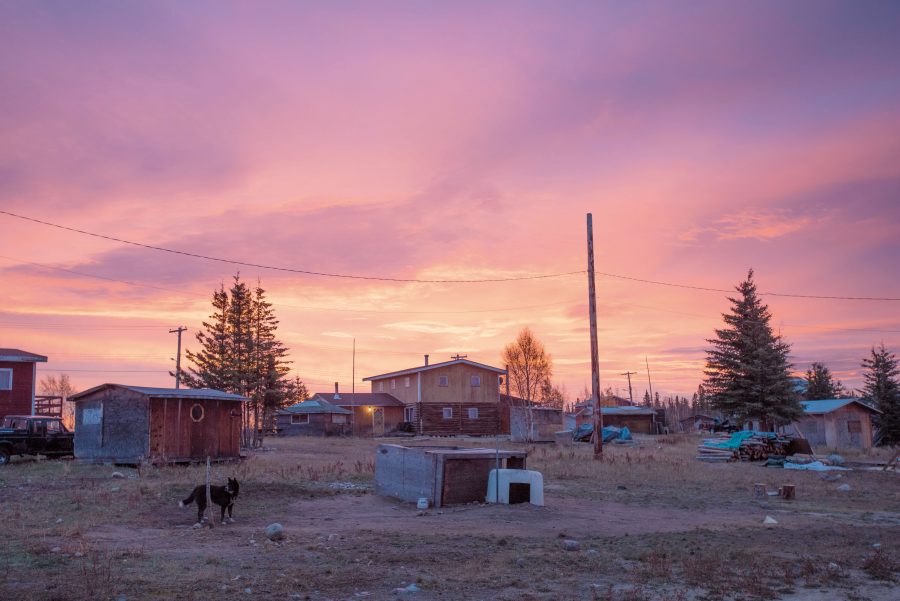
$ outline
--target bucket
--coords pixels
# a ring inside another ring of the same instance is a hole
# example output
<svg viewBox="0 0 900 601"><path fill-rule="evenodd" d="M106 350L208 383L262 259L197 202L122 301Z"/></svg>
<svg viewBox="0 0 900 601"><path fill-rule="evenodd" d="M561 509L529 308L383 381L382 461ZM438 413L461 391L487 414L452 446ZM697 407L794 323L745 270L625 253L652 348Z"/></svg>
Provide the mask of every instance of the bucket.
<svg viewBox="0 0 900 601"><path fill-rule="evenodd" d="M423 497L419 498L417 504L417 508L421 510L427 509L429 506L429 501L427 498Z"/></svg>

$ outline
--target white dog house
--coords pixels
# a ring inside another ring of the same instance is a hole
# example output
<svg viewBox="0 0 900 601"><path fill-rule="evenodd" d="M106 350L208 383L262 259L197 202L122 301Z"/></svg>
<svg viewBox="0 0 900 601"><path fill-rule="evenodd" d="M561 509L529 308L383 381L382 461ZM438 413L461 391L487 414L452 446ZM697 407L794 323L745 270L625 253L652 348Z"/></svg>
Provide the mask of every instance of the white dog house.
<svg viewBox="0 0 900 601"><path fill-rule="evenodd" d="M519 469L491 469L489 476L486 503L494 503L511 504L528 502L533 505L544 506L543 483L542 474L538 471Z"/></svg>

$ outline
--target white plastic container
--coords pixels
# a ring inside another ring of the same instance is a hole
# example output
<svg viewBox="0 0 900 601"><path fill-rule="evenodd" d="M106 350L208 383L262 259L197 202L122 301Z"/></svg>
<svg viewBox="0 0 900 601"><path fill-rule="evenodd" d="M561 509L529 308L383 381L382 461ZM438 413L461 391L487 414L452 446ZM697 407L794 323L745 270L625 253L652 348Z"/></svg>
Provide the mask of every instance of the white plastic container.
<svg viewBox="0 0 900 601"><path fill-rule="evenodd" d="M417 508L421 510L427 509L429 506L429 501L427 498L423 497L419 498L417 504Z"/></svg>

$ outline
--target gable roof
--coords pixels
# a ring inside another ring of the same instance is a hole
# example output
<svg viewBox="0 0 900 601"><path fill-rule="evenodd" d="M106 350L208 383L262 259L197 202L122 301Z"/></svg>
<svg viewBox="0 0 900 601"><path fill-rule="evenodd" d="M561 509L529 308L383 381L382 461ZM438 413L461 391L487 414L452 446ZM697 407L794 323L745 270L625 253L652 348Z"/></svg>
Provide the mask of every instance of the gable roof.
<svg viewBox="0 0 900 601"><path fill-rule="evenodd" d="M0 348L0 361L9 362L47 362L48 357L12 348Z"/></svg>
<svg viewBox="0 0 900 601"><path fill-rule="evenodd" d="M843 398L839 399L833 399L817 400L801 401L804 413L813 415L818 414L827 414L850 404L855 403L873 412L882 413L879 410L863 402L857 398Z"/></svg>
<svg viewBox="0 0 900 601"><path fill-rule="evenodd" d="M389 393L340 393L339 398L335 399L333 391L329 393L315 393L312 398L320 398L330 403L340 407L357 406L375 406L379 407L398 406L406 406L403 402Z"/></svg>
<svg viewBox="0 0 900 601"><path fill-rule="evenodd" d="M289 414L343 414L348 415L352 413L351 411L337 406L316 395L315 397L283 409L277 412L282 415Z"/></svg>
<svg viewBox="0 0 900 601"><path fill-rule="evenodd" d="M500 374L506 374L505 370L466 359L458 359L439 363L431 364L413 368L363 378L363 381L371 381L400 376L408 375L457 364L463 364L482 369L488 370Z"/></svg>
<svg viewBox="0 0 900 601"><path fill-rule="evenodd" d="M119 388L129 390L153 398L184 398L189 399L246 401L250 399L239 395L212 389L163 388L153 387L133 386L118 384L106 383L70 396L69 400L77 400L107 388Z"/></svg>

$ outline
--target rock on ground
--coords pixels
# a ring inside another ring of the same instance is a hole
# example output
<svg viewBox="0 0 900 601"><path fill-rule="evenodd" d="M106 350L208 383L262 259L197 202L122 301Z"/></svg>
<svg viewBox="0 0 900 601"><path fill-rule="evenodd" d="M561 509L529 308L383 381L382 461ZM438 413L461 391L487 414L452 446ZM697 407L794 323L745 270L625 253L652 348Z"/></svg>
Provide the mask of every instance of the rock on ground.
<svg viewBox="0 0 900 601"><path fill-rule="evenodd" d="M281 541L284 537L284 530L283 526L279 523L272 523L266 527L265 532L267 538L272 541Z"/></svg>

